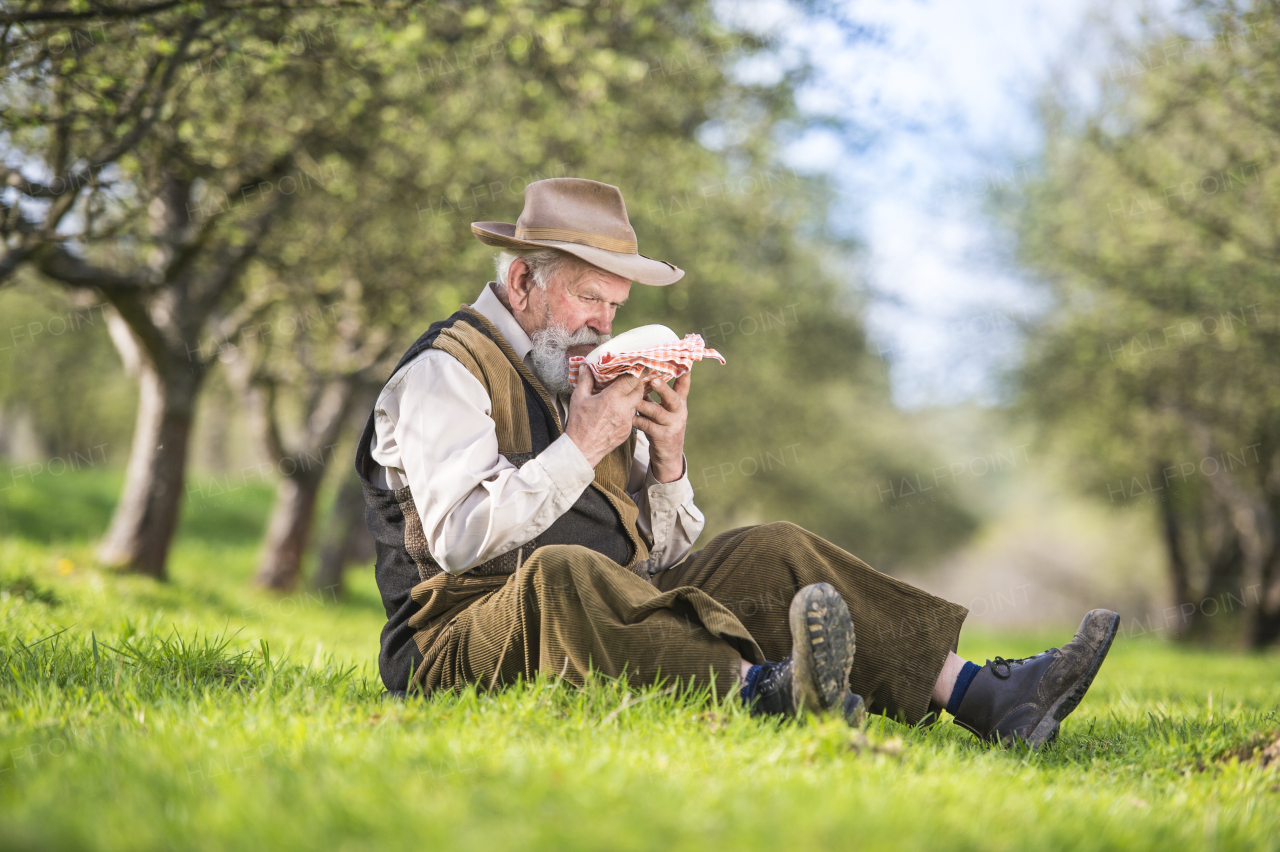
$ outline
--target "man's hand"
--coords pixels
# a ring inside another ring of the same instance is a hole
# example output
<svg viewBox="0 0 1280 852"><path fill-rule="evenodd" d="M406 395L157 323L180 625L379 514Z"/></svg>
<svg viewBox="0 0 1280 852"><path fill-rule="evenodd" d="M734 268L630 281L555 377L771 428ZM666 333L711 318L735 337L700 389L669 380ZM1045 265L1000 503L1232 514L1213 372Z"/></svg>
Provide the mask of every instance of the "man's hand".
<svg viewBox="0 0 1280 852"><path fill-rule="evenodd" d="M650 469L659 483L674 482L683 475L683 448L687 419L687 401L691 379L691 371L677 378L673 388L660 381L653 382L652 389L660 398L660 404L642 398L637 406L636 427L648 436L650 444Z"/></svg>
<svg viewBox="0 0 1280 852"><path fill-rule="evenodd" d="M580 450L593 468L611 451L628 439L633 425L640 426L634 412L643 404L645 385L636 376L623 375L597 394L594 389L594 377L589 369L581 369L579 373L578 383L571 398L565 432Z"/></svg>

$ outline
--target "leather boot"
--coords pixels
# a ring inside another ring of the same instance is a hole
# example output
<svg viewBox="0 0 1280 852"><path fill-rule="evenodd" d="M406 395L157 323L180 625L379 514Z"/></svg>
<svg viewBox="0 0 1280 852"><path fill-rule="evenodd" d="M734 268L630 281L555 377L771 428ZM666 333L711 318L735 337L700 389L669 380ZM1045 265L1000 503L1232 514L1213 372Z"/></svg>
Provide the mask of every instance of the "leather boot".
<svg viewBox="0 0 1280 852"><path fill-rule="evenodd" d="M1036 749L1056 738L1062 720L1075 709L1092 682L1108 652L1120 623L1119 614L1098 608L1085 616L1074 638L1061 648L1053 648L1029 658L989 660L971 681L956 714L955 722L988 742L1024 743Z"/></svg>
<svg viewBox="0 0 1280 852"><path fill-rule="evenodd" d="M848 688L848 674L856 647L853 625L846 605L832 586L821 583L804 587L794 597L790 607L789 620L792 639L792 652L782 663L764 663L752 708L753 715L776 714L795 716L805 712L822 713L845 710Z"/></svg>

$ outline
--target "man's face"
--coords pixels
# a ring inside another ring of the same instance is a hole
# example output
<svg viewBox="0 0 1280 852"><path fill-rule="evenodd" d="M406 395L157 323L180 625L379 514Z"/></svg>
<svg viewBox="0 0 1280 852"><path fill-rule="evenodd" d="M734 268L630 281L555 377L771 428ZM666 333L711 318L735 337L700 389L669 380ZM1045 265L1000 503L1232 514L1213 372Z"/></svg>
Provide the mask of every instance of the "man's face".
<svg viewBox="0 0 1280 852"><path fill-rule="evenodd" d="M532 343L532 368L547 389L555 394L568 394L573 390L568 381L568 360L571 355L584 355L610 338L612 321L617 309L626 301L631 282L593 267L583 266L566 271L549 282L545 291L536 287L530 287L522 319Z"/></svg>
<svg viewBox="0 0 1280 852"><path fill-rule="evenodd" d="M547 290L534 287L530 293L531 314L537 319L537 329L541 330L553 324L572 334L585 327L604 339L611 335L611 325L617 310L628 299L631 282L620 277L591 266L583 265L579 267L572 267L548 283ZM569 347L567 355L585 355L595 346L583 344Z"/></svg>

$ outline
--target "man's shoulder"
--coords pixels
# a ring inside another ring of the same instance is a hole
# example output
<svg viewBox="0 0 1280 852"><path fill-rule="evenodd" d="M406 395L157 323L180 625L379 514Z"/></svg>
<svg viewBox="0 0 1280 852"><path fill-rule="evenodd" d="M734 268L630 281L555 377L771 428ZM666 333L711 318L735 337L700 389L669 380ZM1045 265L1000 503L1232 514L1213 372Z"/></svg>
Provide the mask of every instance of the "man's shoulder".
<svg viewBox="0 0 1280 852"><path fill-rule="evenodd" d="M463 365L451 354L441 349L427 348L399 367L388 380L379 395L379 401L393 395L398 396L404 393L416 378L429 376L444 371L473 378Z"/></svg>
<svg viewBox="0 0 1280 852"><path fill-rule="evenodd" d="M434 323L409 349L378 395L375 412L385 414L399 407L397 401L410 394L443 394L465 397L471 403L477 392L487 398L487 389L478 374L483 372L472 362L480 352L490 349L480 360L507 360L484 323L464 307L444 320Z"/></svg>

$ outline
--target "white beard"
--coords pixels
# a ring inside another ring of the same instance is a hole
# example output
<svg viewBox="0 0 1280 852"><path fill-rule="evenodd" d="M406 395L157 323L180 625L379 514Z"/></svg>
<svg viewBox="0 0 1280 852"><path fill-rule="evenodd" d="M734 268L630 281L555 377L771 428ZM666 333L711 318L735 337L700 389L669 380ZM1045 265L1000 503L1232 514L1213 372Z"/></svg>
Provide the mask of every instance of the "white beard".
<svg viewBox="0 0 1280 852"><path fill-rule="evenodd" d="M597 346L609 340L612 335L600 334L585 326L572 333L551 321L548 308L546 326L531 335L532 349L532 370L547 390L554 395L571 394L573 389L569 382L568 347L588 344Z"/></svg>

